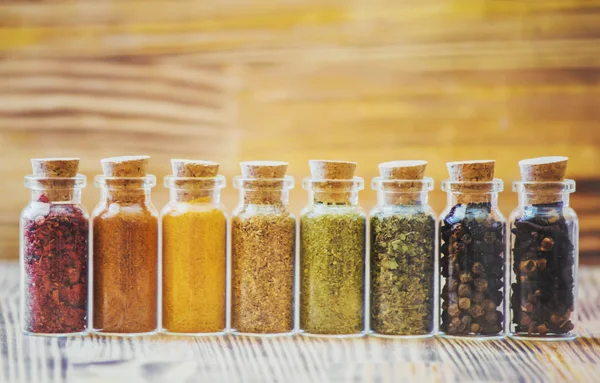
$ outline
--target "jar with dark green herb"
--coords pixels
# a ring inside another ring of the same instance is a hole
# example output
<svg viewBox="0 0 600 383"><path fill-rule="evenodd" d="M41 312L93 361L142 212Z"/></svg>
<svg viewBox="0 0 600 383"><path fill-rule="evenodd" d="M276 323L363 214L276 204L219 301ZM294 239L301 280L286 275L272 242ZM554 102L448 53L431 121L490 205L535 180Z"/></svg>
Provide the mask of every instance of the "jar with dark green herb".
<svg viewBox="0 0 600 383"><path fill-rule="evenodd" d="M310 191L310 205L302 211L300 233L300 332L307 335L346 336L359 336L364 334L365 270L366 215L358 205L358 191L363 188L363 179L354 176L356 163L339 161L309 161L312 177L304 180L304 188Z"/></svg>
<svg viewBox="0 0 600 383"><path fill-rule="evenodd" d="M448 196L448 206L442 214L440 226L441 304L441 315L440 332L444 335L488 339L504 337L506 328L505 299L507 284L505 246L505 220L498 207L498 192L502 191L503 185L502 180L493 178L495 161L490 161L448 162L450 178L442 183L442 190L446 191Z"/></svg>
<svg viewBox="0 0 600 383"><path fill-rule="evenodd" d="M395 161L379 164L381 176L373 179L372 186L378 193L378 205L371 211L370 286L370 330L373 335L412 337L427 337L435 334L435 299L436 295L435 240L435 214L427 202L428 193L433 187L433 180L423 176L427 161Z"/></svg>
<svg viewBox="0 0 600 383"><path fill-rule="evenodd" d="M511 263L511 283L512 287L510 335L514 338L548 340L573 339L577 316L576 309L577 291L578 247L579 226L577 214L569 205L569 196L575 189L575 181L564 178L568 159L564 157L542 157L520 161L522 180L514 182L513 190L519 193L519 205L510 216L512 258Z"/></svg>

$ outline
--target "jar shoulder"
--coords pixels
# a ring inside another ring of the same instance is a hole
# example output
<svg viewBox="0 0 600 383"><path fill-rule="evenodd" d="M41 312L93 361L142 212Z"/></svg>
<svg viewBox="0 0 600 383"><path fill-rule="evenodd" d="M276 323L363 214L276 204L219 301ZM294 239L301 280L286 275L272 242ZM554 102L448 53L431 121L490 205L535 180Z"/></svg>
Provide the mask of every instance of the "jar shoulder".
<svg viewBox="0 0 600 383"><path fill-rule="evenodd" d="M161 209L160 214L161 217L176 216L188 213L196 213L200 214L205 213L210 213L218 215L226 219L228 218L227 212L225 208L222 204L208 203L197 203L177 202L173 202L173 201L168 203Z"/></svg>
<svg viewBox="0 0 600 383"><path fill-rule="evenodd" d="M89 220L90 216L85 206L81 203L55 203L31 202L21 210L21 220L30 220L42 216L47 216L51 214L58 216L66 216L79 215Z"/></svg>
<svg viewBox="0 0 600 383"><path fill-rule="evenodd" d="M404 217L408 218L414 216L426 216L430 217L435 220L437 217L433 209L430 205L377 205L370 210L368 215L370 218L377 217Z"/></svg>
<svg viewBox="0 0 600 383"><path fill-rule="evenodd" d="M231 215L232 219L246 219L259 216L263 216L284 217L295 221L295 216L289 209L288 205L269 205L247 204L243 204L237 206L233 211Z"/></svg>
<svg viewBox="0 0 600 383"><path fill-rule="evenodd" d="M316 204L312 204L307 206L302 210L300 215L302 219L311 218L316 218L324 216L355 216L361 218L366 219L367 215L365 209L358 205L330 205Z"/></svg>
<svg viewBox="0 0 600 383"><path fill-rule="evenodd" d="M101 201L95 208L92 213L92 219L108 219L119 216L120 218L127 217L135 218L138 217L149 217L159 219L159 213L156 207L151 202L134 203L122 204L105 202L107 201Z"/></svg>

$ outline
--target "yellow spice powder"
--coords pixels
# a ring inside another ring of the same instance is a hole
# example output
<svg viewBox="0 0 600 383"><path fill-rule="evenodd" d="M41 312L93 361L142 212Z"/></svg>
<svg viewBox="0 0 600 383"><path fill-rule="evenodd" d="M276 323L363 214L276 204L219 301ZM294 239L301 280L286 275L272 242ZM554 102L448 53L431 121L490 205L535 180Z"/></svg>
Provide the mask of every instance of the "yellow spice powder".
<svg viewBox="0 0 600 383"><path fill-rule="evenodd" d="M226 325L225 321L226 303L226 219L223 212L215 208L200 210L193 207L194 200L189 204L181 203L169 206L163 214L163 327L166 331L180 333L203 333L224 331Z"/></svg>

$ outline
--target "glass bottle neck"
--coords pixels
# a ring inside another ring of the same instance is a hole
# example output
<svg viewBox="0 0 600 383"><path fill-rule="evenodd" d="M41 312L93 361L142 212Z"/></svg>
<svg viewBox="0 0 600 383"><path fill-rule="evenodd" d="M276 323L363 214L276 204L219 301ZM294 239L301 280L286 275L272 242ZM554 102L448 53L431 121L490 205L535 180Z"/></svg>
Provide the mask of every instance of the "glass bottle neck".
<svg viewBox="0 0 600 383"><path fill-rule="evenodd" d="M137 188L131 189L127 188L105 187L102 190L102 199L110 203L134 204L150 202L151 188Z"/></svg>
<svg viewBox="0 0 600 383"><path fill-rule="evenodd" d="M243 205L262 205L285 206L288 204L289 198L289 189L271 189L263 190L259 188L255 189L240 189L240 203Z"/></svg>
<svg viewBox="0 0 600 383"><path fill-rule="evenodd" d="M217 188L215 189L195 190L192 188L170 188L170 202L187 203L210 204L218 204L220 200L220 189Z"/></svg>
<svg viewBox="0 0 600 383"><path fill-rule="evenodd" d="M77 204L81 203L81 187L70 187L72 188L58 189L53 188L39 189L31 189L31 202L57 203L66 203Z"/></svg>
<svg viewBox="0 0 600 383"><path fill-rule="evenodd" d="M447 194L447 202L449 206L453 206L463 204L487 204L493 207L498 207L498 192L475 192L471 193L467 192L458 192L448 191Z"/></svg>
<svg viewBox="0 0 600 383"><path fill-rule="evenodd" d="M568 207L570 200L570 192L548 193L529 193L522 191L518 193L519 207L539 205L557 206Z"/></svg>
<svg viewBox="0 0 600 383"><path fill-rule="evenodd" d="M381 206L387 206L420 205L426 205L428 201L428 191L418 192L388 191L378 191L378 204Z"/></svg>
<svg viewBox="0 0 600 383"><path fill-rule="evenodd" d="M354 206L358 205L358 191L356 190L349 191L349 190L332 191L314 190L315 189L309 191L309 197L310 201L314 204L331 205L343 205Z"/></svg>

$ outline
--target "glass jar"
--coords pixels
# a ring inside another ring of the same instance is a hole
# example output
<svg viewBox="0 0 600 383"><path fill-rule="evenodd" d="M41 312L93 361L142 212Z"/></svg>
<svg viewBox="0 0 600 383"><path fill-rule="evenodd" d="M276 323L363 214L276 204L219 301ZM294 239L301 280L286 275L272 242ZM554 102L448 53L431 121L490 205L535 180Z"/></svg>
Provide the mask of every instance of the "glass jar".
<svg viewBox="0 0 600 383"><path fill-rule="evenodd" d="M226 328L226 264L227 218L220 200L220 191L225 185L225 177L221 176L199 178L166 176L164 186L170 189L170 201L161 211L162 233L162 328L165 332L178 335L223 334Z"/></svg>
<svg viewBox="0 0 600 383"><path fill-rule="evenodd" d="M158 211L151 202L151 188L156 185L155 175L147 175L136 177L120 177L100 175L95 178L96 186L102 189L101 201L92 213L93 233L93 330L98 333L118 335L139 335L155 333L158 326Z"/></svg>
<svg viewBox="0 0 600 383"><path fill-rule="evenodd" d="M442 183L442 190L447 192L448 205L441 215L440 224L441 314L440 333L446 336L459 336L483 339L500 338L505 336L506 323L505 308L505 296L507 289L505 246L505 219L498 208L498 193L503 190L503 181L498 179L488 182L454 181L447 180Z"/></svg>
<svg viewBox="0 0 600 383"><path fill-rule="evenodd" d="M576 319L579 224L577 214L569 205L569 196L575 189L575 182L570 179L562 182L533 182L517 181L513 183L513 191L518 192L519 204L510 216L511 238L511 283L512 289L510 335L515 338L549 340L573 339Z"/></svg>
<svg viewBox="0 0 600 383"><path fill-rule="evenodd" d="M366 213L358 204L358 192L364 188L363 178L355 177L350 179L339 179L317 180L307 177L303 182L303 188L309 191L309 205L301 212L300 227L300 330L303 335L346 337L351 336L361 336L365 334L364 312L365 292Z"/></svg>
<svg viewBox="0 0 600 383"><path fill-rule="evenodd" d="M25 177L25 186L31 189L31 201L22 212L20 220L21 304L20 316L23 333L31 335L69 335L86 333L88 325L88 259L89 216L85 208L81 203L81 190L86 184L85 176L78 174L73 177L54 177L30 175Z"/></svg>
<svg viewBox="0 0 600 383"><path fill-rule="evenodd" d="M243 176L234 178L234 187L240 190L240 202L232 214L231 234L232 246L231 250L232 262L231 332L235 334L250 335L292 335L294 331L294 293L296 221L288 206L289 191L294 185L293 177L285 176L286 163L274 163L283 170L275 178L253 177L243 170ZM271 163L257 162L248 163L248 167L269 168Z"/></svg>
<svg viewBox="0 0 600 383"><path fill-rule="evenodd" d="M370 312L370 332L374 335L384 336L425 337L433 336L435 332L436 316L435 311L437 276L436 255L436 217L428 202L428 192L433 189L433 179L429 178L418 180L399 180L377 177L372 180L372 188L378 192L378 205L370 212L371 242L370 253L371 297Z"/></svg>

